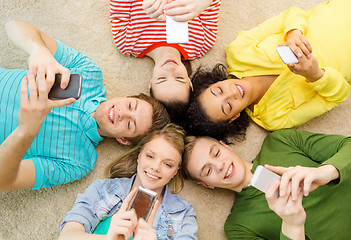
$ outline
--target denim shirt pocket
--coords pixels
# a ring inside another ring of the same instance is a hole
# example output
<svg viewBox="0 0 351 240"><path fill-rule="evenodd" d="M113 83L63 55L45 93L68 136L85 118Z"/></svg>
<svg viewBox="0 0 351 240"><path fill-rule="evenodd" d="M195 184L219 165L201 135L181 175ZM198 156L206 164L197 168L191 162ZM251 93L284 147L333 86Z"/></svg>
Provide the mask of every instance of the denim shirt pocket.
<svg viewBox="0 0 351 240"><path fill-rule="evenodd" d="M176 213L172 214L170 214L170 215L166 221L166 228L167 226L166 233L167 239L171 240L175 239L176 235L180 232L183 222L183 218L182 214Z"/></svg>
<svg viewBox="0 0 351 240"><path fill-rule="evenodd" d="M100 200L95 204L95 214L97 218L101 220L102 219L105 217L108 217L115 213L120 207L122 203L122 199L116 195L107 194L103 196L102 196Z"/></svg>

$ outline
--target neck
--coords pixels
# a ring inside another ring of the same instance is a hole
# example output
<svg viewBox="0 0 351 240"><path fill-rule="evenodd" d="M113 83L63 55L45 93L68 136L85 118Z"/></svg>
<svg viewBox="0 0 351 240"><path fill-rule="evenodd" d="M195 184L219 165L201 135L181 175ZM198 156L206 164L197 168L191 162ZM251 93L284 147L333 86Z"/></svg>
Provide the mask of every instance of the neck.
<svg viewBox="0 0 351 240"><path fill-rule="evenodd" d="M232 190L236 192L241 192L243 188L248 187L252 178L253 174L251 171L252 167L253 167L253 163L251 162L244 161L245 169L245 174L244 179L239 186Z"/></svg>
<svg viewBox="0 0 351 240"><path fill-rule="evenodd" d="M244 80L251 82L251 84L253 88L252 95L249 107L252 111L253 106L259 102L267 91L274 81L278 76L279 75L265 75L261 76L255 76L245 77L241 79Z"/></svg>
<svg viewBox="0 0 351 240"><path fill-rule="evenodd" d="M158 65L160 63L162 64L165 60L169 59L180 60L181 62L181 55L179 51L176 48L165 46L161 47L157 47L159 48L154 49L148 53L146 55L154 60L155 64L156 65Z"/></svg>

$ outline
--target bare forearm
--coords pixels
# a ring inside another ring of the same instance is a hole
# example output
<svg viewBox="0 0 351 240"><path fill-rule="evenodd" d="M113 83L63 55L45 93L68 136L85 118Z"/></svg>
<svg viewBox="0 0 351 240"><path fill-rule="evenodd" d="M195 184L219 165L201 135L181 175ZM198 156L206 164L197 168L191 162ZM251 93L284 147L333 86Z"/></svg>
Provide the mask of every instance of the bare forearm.
<svg viewBox="0 0 351 240"><path fill-rule="evenodd" d="M74 222L70 222L66 224L61 233L58 240L83 240L87 239L92 240L102 240L106 239L106 236L105 235L101 235L86 233L84 230L83 224L82 226L81 224Z"/></svg>
<svg viewBox="0 0 351 240"><path fill-rule="evenodd" d="M303 240L305 239L305 235L304 224L300 225L290 225L286 223L283 220L282 224L282 228L281 230L283 235L284 235L289 238L293 240Z"/></svg>
<svg viewBox="0 0 351 240"><path fill-rule="evenodd" d="M0 146L0 187L1 189L5 188L11 184L16 180L17 175L21 161L21 160L31 143L35 137L35 135L25 134L27 133L18 126L5 140Z"/></svg>
<svg viewBox="0 0 351 240"><path fill-rule="evenodd" d="M11 21L5 24L5 26L6 32L10 42L16 47L26 52L30 55L35 51L39 49L48 49L48 48L42 36L42 32L33 26L25 22L21 21Z"/></svg>

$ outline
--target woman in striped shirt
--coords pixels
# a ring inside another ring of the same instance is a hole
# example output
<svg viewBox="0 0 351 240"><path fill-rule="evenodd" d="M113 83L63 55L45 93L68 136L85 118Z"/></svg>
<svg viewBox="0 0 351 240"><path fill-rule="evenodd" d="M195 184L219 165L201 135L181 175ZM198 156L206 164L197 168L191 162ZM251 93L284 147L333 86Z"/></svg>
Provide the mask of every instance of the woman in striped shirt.
<svg viewBox="0 0 351 240"><path fill-rule="evenodd" d="M150 10L150 5L146 5L148 1L145 0L144 7L146 10L143 9L143 0L110 0L110 19L112 26L112 32L114 40L119 50L126 55L131 55L141 58L146 55L154 60L155 65L153 74L150 84L150 94L163 103L171 115L175 118L187 106L192 88L192 84L183 61L190 60L201 57L212 47L216 39L218 28L218 17L220 5L220 0L206 0L208 7L197 16L188 22L189 34L189 43L169 44L166 41L166 22L163 20L158 20L151 18L163 19L162 15L157 15L154 10ZM171 4L165 4L164 10L171 14L174 9L170 8ZM180 20L187 20L186 18L194 15L184 15ZM164 4L163 5L158 7L163 9Z"/></svg>

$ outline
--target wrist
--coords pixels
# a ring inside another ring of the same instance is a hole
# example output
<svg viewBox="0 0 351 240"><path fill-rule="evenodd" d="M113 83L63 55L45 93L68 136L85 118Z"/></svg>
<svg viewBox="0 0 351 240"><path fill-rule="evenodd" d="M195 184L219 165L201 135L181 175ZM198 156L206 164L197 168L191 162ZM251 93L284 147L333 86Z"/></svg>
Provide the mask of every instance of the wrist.
<svg viewBox="0 0 351 240"><path fill-rule="evenodd" d="M315 82L320 79L324 76L324 70L319 68L319 70L312 76L307 79L309 82Z"/></svg>
<svg viewBox="0 0 351 240"><path fill-rule="evenodd" d="M296 240L303 240L305 239L304 222L301 224L289 224L283 221L281 231L283 235L291 239Z"/></svg>
<svg viewBox="0 0 351 240"><path fill-rule="evenodd" d="M323 165L318 168L322 169L323 173L324 176L328 176L329 181L325 184L328 184L329 182L339 178L340 176L339 170L335 167L333 165L328 164L324 165Z"/></svg>

